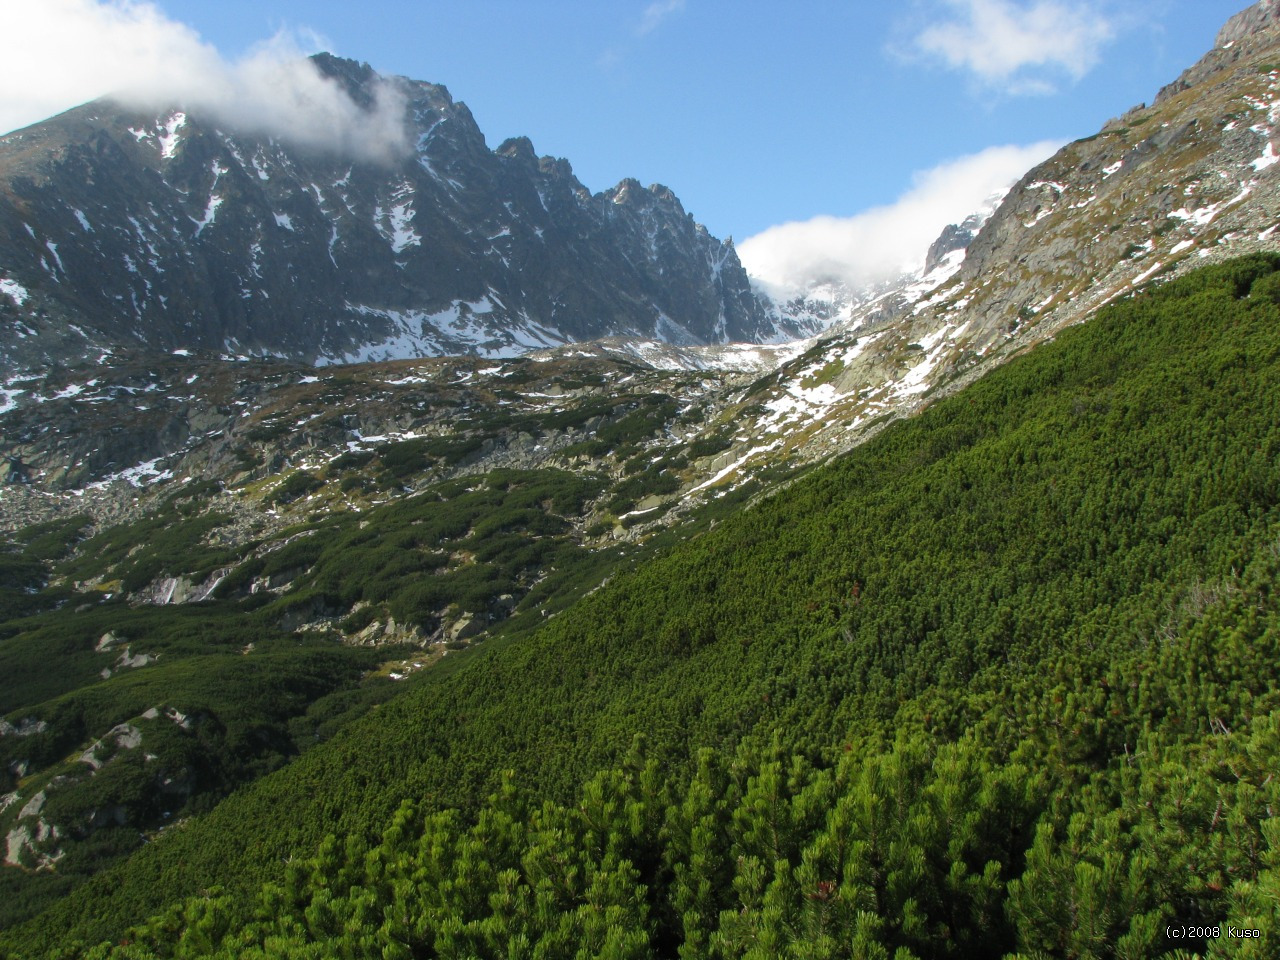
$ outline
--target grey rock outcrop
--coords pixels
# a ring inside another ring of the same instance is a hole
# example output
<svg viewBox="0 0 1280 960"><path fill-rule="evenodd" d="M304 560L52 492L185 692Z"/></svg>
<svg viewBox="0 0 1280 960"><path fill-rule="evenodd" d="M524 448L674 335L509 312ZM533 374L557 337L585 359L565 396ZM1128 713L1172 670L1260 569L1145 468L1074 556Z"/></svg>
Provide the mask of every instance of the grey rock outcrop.
<svg viewBox="0 0 1280 960"><path fill-rule="evenodd" d="M1215 39L1214 48L1172 82L1161 88L1153 102L1157 105L1227 69L1252 53L1258 42L1267 43L1267 39L1258 37L1275 29L1280 20L1280 0L1258 0L1258 2L1231 17L1220 30Z"/></svg>
<svg viewBox="0 0 1280 960"><path fill-rule="evenodd" d="M1272 28L1280 18L1280 0L1258 0L1258 2L1233 16L1222 27L1215 40L1215 47L1226 47L1262 30Z"/></svg>
<svg viewBox="0 0 1280 960"><path fill-rule="evenodd" d="M927 252L923 273L927 275L935 269L950 252L967 249L986 219L986 215L974 214L966 218L960 223L946 226Z"/></svg>

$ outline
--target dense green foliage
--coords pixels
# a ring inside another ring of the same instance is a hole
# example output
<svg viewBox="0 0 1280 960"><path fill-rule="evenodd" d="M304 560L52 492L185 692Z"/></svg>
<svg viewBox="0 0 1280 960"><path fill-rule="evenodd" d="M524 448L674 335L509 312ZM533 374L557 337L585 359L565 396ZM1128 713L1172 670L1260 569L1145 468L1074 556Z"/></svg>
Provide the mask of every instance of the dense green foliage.
<svg viewBox="0 0 1280 960"><path fill-rule="evenodd" d="M173 831L7 937L14 955L383 957L1032 957L1273 956L1280 954L1280 782L1273 777L1280 751L1280 310L1273 295L1280 258L1257 257L1206 270L1121 303L780 493L611 582L519 641L458 660L183 830ZM1222 936L1170 939L1172 923L1221 924ZM1258 940L1229 937L1226 924L1259 931Z"/></svg>
<svg viewBox="0 0 1280 960"><path fill-rule="evenodd" d="M53 606L66 599L67 591L46 590L50 563L64 557L79 538L88 521L86 517L76 516L67 519L30 526L0 540L0 610L11 616L27 615Z"/></svg>
<svg viewBox="0 0 1280 960"><path fill-rule="evenodd" d="M364 623L381 614L429 633L438 628L445 611L466 612L486 623L504 619L538 582L544 584L541 596L564 586L567 572L583 565L589 554L574 539L568 518L580 515L602 486L598 481L559 471L498 471L433 485L421 493L394 501L366 513L337 513L301 531L287 546L237 565L218 585L219 597L245 595L255 578L287 583L290 589L259 614L266 619L279 619L292 611L340 613L359 605Z"/></svg>
<svg viewBox="0 0 1280 960"><path fill-rule="evenodd" d="M58 824L63 837L57 871L0 870L0 925L25 917L114 860L136 849L146 838L142 831L210 809L232 788L277 768L330 733L336 716L354 716L391 693L389 680L365 680L367 673L397 651L346 648L315 640L301 642L228 607L134 608L118 601L51 610L3 625L13 633L0 646L0 704L20 733L0 737L0 771L6 792L22 784L30 797L38 787L48 795L39 812L45 821ZM136 731L141 749L120 749L116 734ZM19 804L3 812L6 833ZM338 697L341 691L360 694L356 701ZM120 657L140 665L120 670ZM97 650L104 635L115 641Z"/></svg>
<svg viewBox="0 0 1280 960"><path fill-rule="evenodd" d="M215 513L188 517L178 502L170 501L161 510L134 522L113 527L87 540L73 560L61 566L60 572L73 581L98 575L104 569L117 568L123 590L132 591L142 588L164 574L192 574L199 580L213 570L235 559L235 552L206 544L208 534L227 522L228 517Z"/></svg>
<svg viewBox="0 0 1280 960"><path fill-rule="evenodd" d="M0 716L18 732L0 736L0 796L21 787L22 800L0 810L0 833L56 824L61 839L36 845L63 851L55 871L0 867L0 928L32 914L108 864L138 847L156 829L210 809L231 790L275 769L390 697L395 686L384 663L425 657L417 646L348 647L333 641L380 618L432 631L445 613L471 617L480 627L513 616L538 619L546 605L567 606L617 560L616 551L592 557L575 542L564 516L577 516L600 489L597 481L564 473L504 471L442 484L365 512L349 511L282 531L263 552L254 541L235 549L206 545L227 517L193 510L190 490L171 498L144 520L86 536L84 517L15 533L7 552L13 602L0 606L0 643ZM220 575L215 601L170 606L133 605L118 591L184 572L193 577ZM326 630L291 633L293 622L344 612L358 609ZM99 588L67 585L92 572L111 578ZM35 848L19 855L26 867L46 866ZM36 794L47 795L34 816L18 816ZM130 748L115 749L120 729L134 737ZM86 761L86 747L96 751L95 769Z"/></svg>

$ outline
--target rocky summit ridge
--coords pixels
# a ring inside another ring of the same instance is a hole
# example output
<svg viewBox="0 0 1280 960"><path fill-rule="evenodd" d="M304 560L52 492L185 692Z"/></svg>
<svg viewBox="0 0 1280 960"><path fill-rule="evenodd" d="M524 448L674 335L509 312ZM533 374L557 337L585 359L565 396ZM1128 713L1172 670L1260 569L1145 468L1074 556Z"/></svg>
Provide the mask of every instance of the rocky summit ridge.
<svg viewBox="0 0 1280 960"><path fill-rule="evenodd" d="M441 85L379 76L367 65L319 54L311 64L365 111L388 86L405 109L406 147L381 157L340 146L328 149L246 131L196 108L145 109L102 99L0 138L0 364L12 370L90 357L121 347L277 356L322 363L461 353L498 356L608 335L642 336L684 345L783 339L814 332L776 314L753 292L731 243L711 237L668 188L629 180L592 195L564 160L537 155L527 138L510 139L491 151L469 110Z"/></svg>

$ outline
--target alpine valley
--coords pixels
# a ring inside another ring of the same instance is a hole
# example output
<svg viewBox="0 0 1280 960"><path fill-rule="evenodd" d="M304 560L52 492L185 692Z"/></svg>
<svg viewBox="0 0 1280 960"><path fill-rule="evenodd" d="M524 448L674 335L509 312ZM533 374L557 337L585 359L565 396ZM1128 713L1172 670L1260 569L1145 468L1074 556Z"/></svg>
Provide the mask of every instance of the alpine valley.
<svg viewBox="0 0 1280 960"><path fill-rule="evenodd" d="M371 116L391 105L405 120L385 144L329 149L238 129L181 103L146 110L104 98L1 138L0 142L0 757L0 957L779 958L1280 957L1280 279L1280 0L1264 0L1228 21L1211 51L1153 98L1057 153L937 240L917 272L870 290L820 287L775 304L667 188L628 180L597 195L521 137L490 150L466 107L441 87L321 54L311 66Z"/></svg>

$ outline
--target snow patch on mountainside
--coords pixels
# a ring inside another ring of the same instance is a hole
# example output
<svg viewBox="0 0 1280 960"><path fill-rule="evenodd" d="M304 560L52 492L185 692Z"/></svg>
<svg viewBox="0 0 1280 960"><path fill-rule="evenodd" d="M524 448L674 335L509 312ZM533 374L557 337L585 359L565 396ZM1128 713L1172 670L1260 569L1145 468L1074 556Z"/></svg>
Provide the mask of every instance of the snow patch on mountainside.
<svg viewBox="0 0 1280 960"><path fill-rule="evenodd" d="M28 290L22 285L16 281L8 278L0 278L0 295L8 296L13 301L14 305L20 307L24 305L30 295Z"/></svg>
<svg viewBox="0 0 1280 960"><path fill-rule="evenodd" d="M158 124L164 132L157 137L161 150L162 159L172 159L182 139L178 132L185 125L187 118L186 114L180 111L173 114L162 124Z"/></svg>
<svg viewBox="0 0 1280 960"><path fill-rule="evenodd" d="M448 307L435 311L389 309L360 304L348 304L347 308L354 315L385 321L392 332L341 353L320 355L315 362L319 364L373 362L428 356L467 354L497 358L509 358L534 350L556 347L569 342L570 338L529 318L522 310L510 315L496 293L492 291L477 300L456 300Z"/></svg>
<svg viewBox="0 0 1280 960"><path fill-rule="evenodd" d="M800 355L815 342L811 339L776 344L735 343L699 346L681 346L646 338L611 337L530 353L529 357L537 362L558 357L622 357L633 359L654 370L669 371L720 371L755 374L768 373Z"/></svg>
<svg viewBox="0 0 1280 960"><path fill-rule="evenodd" d="M401 183L391 199L389 208L384 209L381 205L375 206L374 223L377 230L390 245L393 252L398 255L408 247L421 245L422 238L412 226L415 215L413 206L414 192L412 185L406 181Z"/></svg>

